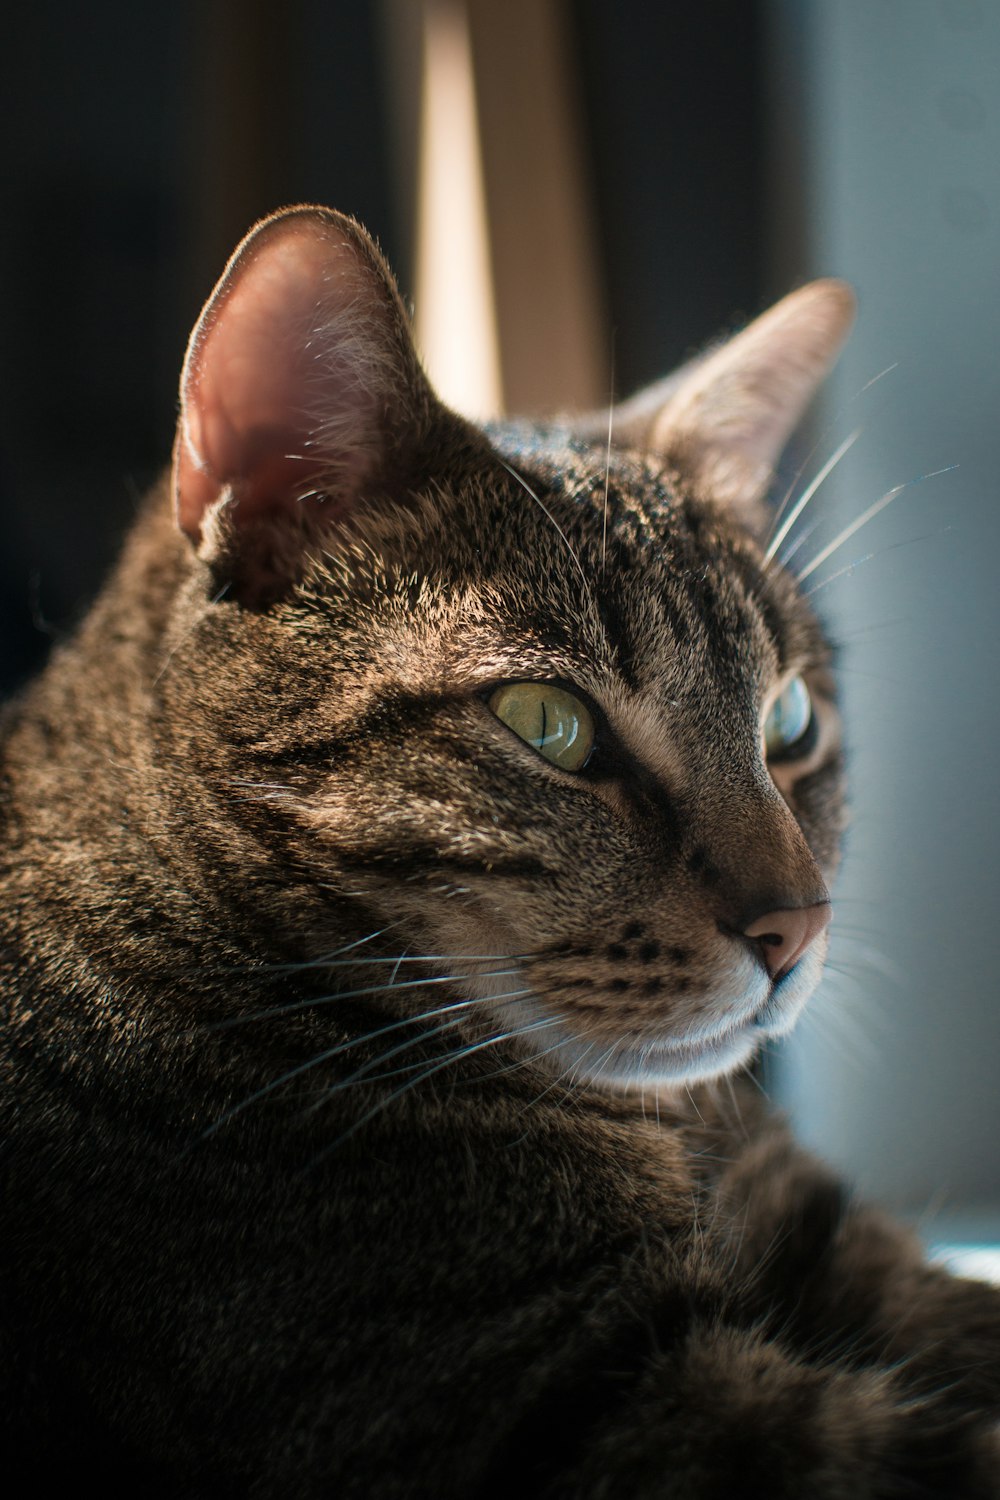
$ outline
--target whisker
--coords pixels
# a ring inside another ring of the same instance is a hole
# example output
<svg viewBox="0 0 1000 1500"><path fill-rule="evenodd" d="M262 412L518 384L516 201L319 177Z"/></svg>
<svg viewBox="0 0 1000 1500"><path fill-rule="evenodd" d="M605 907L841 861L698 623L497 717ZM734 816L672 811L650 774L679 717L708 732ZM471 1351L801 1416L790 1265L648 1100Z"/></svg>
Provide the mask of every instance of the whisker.
<svg viewBox="0 0 1000 1500"><path fill-rule="evenodd" d="M388 983L391 989L395 983L397 974L402 963L407 961L406 949L404 953L399 956L391 974Z"/></svg>
<svg viewBox="0 0 1000 1500"><path fill-rule="evenodd" d="M799 464L781 499L774 512L765 542L765 546L770 546L774 534L781 522L789 503L792 499L807 467L820 447L820 440L817 440Z"/></svg>
<svg viewBox="0 0 1000 1500"><path fill-rule="evenodd" d="M453 962L470 963L508 961L527 958L528 954L457 954L382 955L359 959L320 958L281 965L269 966L267 972L297 972L324 968L370 966L378 964L393 965L427 963Z"/></svg>
<svg viewBox="0 0 1000 1500"><path fill-rule="evenodd" d="M801 513L815 495L823 483L862 434L863 428L859 426L842 442L806 488L770 541L764 556L765 567L770 563L775 553Z"/></svg>
<svg viewBox="0 0 1000 1500"><path fill-rule="evenodd" d="M474 1006L531 993L526 990L509 992L498 996L467 999L401 1019L376 1030L343 1042L314 1055L260 1088L217 1118L203 1133L201 1139L209 1138L231 1120L278 1088L318 1066L363 1044L399 1030L446 1014L466 1011ZM365 1064L347 1079L324 1090L324 1097L358 1080L371 1069L419 1042L440 1034L462 1017L455 1014L454 1019L429 1031L425 1031Z"/></svg>
<svg viewBox="0 0 1000 1500"><path fill-rule="evenodd" d="M564 1087L564 1092L559 1105L565 1109L575 1104L587 1085L587 1078L581 1070L592 1049L588 1049L573 1065L567 1082L565 1072L562 1076ZM611 1057L616 1048L612 1043L598 1058L593 1070L593 1075L597 1077L603 1064Z"/></svg>
<svg viewBox="0 0 1000 1500"><path fill-rule="evenodd" d="M555 1074L544 1088L523 1105L517 1113L521 1116L527 1113L536 1111L539 1104L552 1090L561 1087L564 1092L563 1104L571 1102L572 1094L571 1086L565 1084L566 1070L565 1068ZM534 1052L525 1061L531 1061L545 1057L560 1050L566 1044L561 1037L553 1046ZM518 1145L527 1138L530 1132L529 1127L511 1145ZM592 1043L584 1054L585 1058L597 1043Z"/></svg>
<svg viewBox="0 0 1000 1500"><path fill-rule="evenodd" d="M597 1043L590 1045L582 1055L569 1068L562 1071L559 1076L559 1081L563 1083L564 1095L561 1102L564 1107L574 1102L576 1097L586 1085L586 1080L580 1070ZM599 1057L596 1066L595 1073L615 1051L617 1043L611 1043ZM569 1079L566 1083L567 1074Z"/></svg>
<svg viewBox="0 0 1000 1500"><path fill-rule="evenodd" d="M568 1076L569 1082L566 1086L567 1095L571 1095L574 1088L578 1086L581 1076L580 1071L598 1043L595 1041L590 1044L580 1056L572 1063L568 1069L563 1069L560 1075L560 1082ZM613 1049L613 1044L605 1052L599 1061L603 1061Z"/></svg>
<svg viewBox="0 0 1000 1500"><path fill-rule="evenodd" d="M855 641L876 633L905 626L910 627L913 623L912 617L902 616L895 616L855 627L849 630L838 630L836 640L838 646L844 647L852 645Z"/></svg>
<svg viewBox="0 0 1000 1500"><path fill-rule="evenodd" d="M799 535L779 558L779 564L786 569L792 559L805 543L814 533L819 522L815 521L803 529Z"/></svg>
<svg viewBox="0 0 1000 1500"><path fill-rule="evenodd" d="M534 1110L545 1096L563 1083L566 1069L563 1069L552 1077L550 1081L541 1091L522 1107L519 1113L523 1115L529 1110ZM545 1056L559 1049L565 1045L565 1038L560 1038L553 1046L535 1056Z"/></svg>
<svg viewBox="0 0 1000 1500"><path fill-rule="evenodd" d="M821 550L798 576L798 582L803 582L850 538L904 491L912 488L925 481L957 469L958 464L953 464L920 476L892 488L883 495L859 517L842 530L834 540Z"/></svg>
<svg viewBox="0 0 1000 1500"><path fill-rule="evenodd" d="M346 944L332 951L323 961L328 963L344 954L352 951L382 936L400 925L404 919L399 919L360 938ZM320 960L311 960L300 963L268 966L267 972L284 972L288 970L294 970L300 967L307 968L319 964Z"/></svg>
<svg viewBox="0 0 1000 1500"><path fill-rule="evenodd" d="M490 972L478 975L461 974L455 975L434 975L403 981L393 985L381 984L358 988L353 990L334 992L268 1008L248 1015L231 1017L219 1022L209 1023L205 1029L212 1031L226 1030L241 1024L292 1014L307 1009L344 1000L360 998L390 992L397 993L404 990L426 986L463 982L477 978L503 977L521 972L518 968Z"/></svg>
<svg viewBox="0 0 1000 1500"><path fill-rule="evenodd" d="M533 1051L482 1076L485 1080L504 1076L511 1072L530 1065L558 1050L564 1043L561 1039L552 1046L538 1051ZM541 1098L548 1089L536 1097ZM532 1103L532 1107L538 1102L536 1098Z"/></svg>
<svg viewBox="0 0 1000 1500"><path fill-rule="evenodd" d="M857 569L874 558L878 553L872 552L855 559L847 565L839 569L810 589L803 592L803 597L810 598L838 579L851 574Z"/></svg>
<svg viewBox="0 0 1000 1500"><path fill-rule="evenodd" d="M689 1085L685 1085L684 1088L690 1105L703 1128L706 1123L699 1107Z"/></svg>
<svg viewBox="0 0 1000 1500"><path fill-rule="evenodd" d="M536 503L549 520L563 541L586 586L590 588L585 572L577 555L568 538L554 517L535 492L518 472L501 458L501 464L521 486L524 490Z"/></svg>
<svg viewBox="0 0 1000 1500"><path fill-rule="evenodd" d="M805 470L821 446L825 446L825 442L833 427L839 425L840 420L855 403L873 386L898 367L898 360L871 378L851 396L838 412L834 422L826 426L817 441L813 443L805 457L799 465L776 510L768 538L769 542L779 524Z"/></svg>
<svg viewBox="0 0 1000 1500"><path fill-rule="evenodd" d="M770 1097L767 1090L759 1078L757 1077L752 1063L748 1063L741 1071L741 1076L748 1078L758 1090L766 1102L770 1103ZM766 1044L761 1050L765 1054L769 1054L769 1049Z"/></svg>
<svg viewBox="0 0 1000 1500"><path fill-rule="evenodd" d="M454 1014L440 1025L397 1044L396 1046L363 1064L346 1078L331 1085L324 1090L322 1100L311 1108L316 1110L329 1098L347 1088L354 1086L366 1078L371 1083L412 1069L423 1064L411 1064L401 1069L391 1071L385 1074L377 1073L368 1078L375 1068L424 1041L440 1035L458 1023L462 1018L462 1014ZM474 1005L525 997L533 992L529 989L519 989L489 997L489 1001L483 998L458 1002L453 1006L443 1009L461 1013Z"/></svg>
<svg viewBox="0 0 1000 1500"><path fill-rule="evenodd" d="M888 366L864 384L858 394L862 395L885 376L896 370L899 366L899 361L895 361Z"/></svg>
<svg viewBox="0 0 1000 1500"><path fill-rule="evenodd" d="M722 1080L728 1091L733 1111L733 1123L740 1132L746 1142L749 1142L749 1136L738 1100L735 1091L731 1074L726 1074Z"/></svg>
<svg viewBox="0 0 1000 1500"><path fill-rule="evenodd" d="M828 584L845 575L850 574L865 563L899 548L920 543L945 534L955 528L948 526L889 544L865 555L833 573L812 588L803 592L803 597L809 598L824 589ZM841 666L840 671L851 670Z"/></svg>
<svg viewBox="0 0 1000 1500"><path fill-rule="evenodd" d="M418 1084L445 1068L488 1047L498 1045L524 1034L559 1024L555 1018L543 1020L503 1032L462 1049L450 1057L436 1063L417 1076L393 1091L384 1099L367 1111L323 1151L314 1156L304 1170L309 1170L336 1150L393 1102Z"/></svg>
<svg viewBox="0 0 1000 1500"><path fill-rule="evenodd" d="M355 1046L388 1032L397 1030L402 1026L427 1019L446 1010L467 1006L471 1002L456 1002L454 1006L431 1012L392 1024L382 1030L342 1043L318 1053L264 1085L218 1117L202 1134L200 1139L206 1140L215 1134L234 1118L278 1088Z"/></svg>

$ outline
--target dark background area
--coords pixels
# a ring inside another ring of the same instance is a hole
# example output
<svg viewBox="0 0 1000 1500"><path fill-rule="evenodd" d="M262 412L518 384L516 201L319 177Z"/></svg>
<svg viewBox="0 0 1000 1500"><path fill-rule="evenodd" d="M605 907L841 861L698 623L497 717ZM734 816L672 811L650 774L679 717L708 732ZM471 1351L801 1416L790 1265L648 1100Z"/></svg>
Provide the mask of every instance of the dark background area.
<svg viewBox="0 0 1000 1500"><path fill-rule="evenodd" d="M177 383L187 335L230 250L256 217L293 201L320 201L353 213L378 236L408 296L412 291L412 183L401 180L382 6L359 0L293 0L281 6L256 0L140 6L113 0L82 8L67 0L38 0L6 17L3 49L3 214L0 220L0 505L5 525L0 567L0 694L30 675L94 591L144 491L169 458ZM672 367L694 347L763 304L767 226L762 15L754 0L714 0L694 6L650 6L643 0L572 0L566 5L604 297L613 331L616 387L622 394Z"/></svg>

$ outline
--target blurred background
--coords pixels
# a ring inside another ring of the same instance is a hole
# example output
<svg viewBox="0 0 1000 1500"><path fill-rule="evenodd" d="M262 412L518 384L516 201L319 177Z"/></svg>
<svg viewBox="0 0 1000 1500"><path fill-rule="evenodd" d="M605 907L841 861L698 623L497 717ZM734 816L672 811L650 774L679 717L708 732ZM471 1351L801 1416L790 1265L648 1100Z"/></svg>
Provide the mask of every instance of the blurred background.
<svg viewBox="0 0 1000 1500"><path fill-rule="evenodd" d="M788 457L784 479L797 495L855 430L861 432L787 538L842 651L855 821L839 889L830 975L795 1038L768 1062L768 1086L793 1113L801 1134L867 1190L922 1220L930 1237L975 1239L1000 1232L997 774L1000 508L997 503L1000 222L1000 7L985 0L712 0L659 7L632 0L176 0L168 6L37 0L5 17L0 265L0 692L9 693L36 668L91 596L145 488L169 458L178 374L188 332L228 253L255 218L282 204L312 199L355 213L379 239L416 313L419 340L439 389L470 414L601 404L650 380L814 274L846 276L860 292L861 322L810 430ZM834 548L840 534L898 485L895 500Z"/></svg>

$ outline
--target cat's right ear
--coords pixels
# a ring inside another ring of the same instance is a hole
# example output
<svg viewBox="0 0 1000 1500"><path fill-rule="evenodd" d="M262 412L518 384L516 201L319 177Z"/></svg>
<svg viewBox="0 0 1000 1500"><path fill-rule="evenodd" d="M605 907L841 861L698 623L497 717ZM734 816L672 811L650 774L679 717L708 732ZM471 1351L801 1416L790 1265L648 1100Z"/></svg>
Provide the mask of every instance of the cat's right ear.
<svg viewBox="0 0 1000 1500"><path fill-rule="evenodd" d="M408 454L418 449L440 408L422 371L412 343L408 319L389 269L368 234L352 219L319 207L285 210L260 223L238 246L192 332L183 369L173 469L173 495L178 523L214 568L250 598L265 599L284 588L296 572L308 528L345 517L363 493L404 473Z"/></svg>

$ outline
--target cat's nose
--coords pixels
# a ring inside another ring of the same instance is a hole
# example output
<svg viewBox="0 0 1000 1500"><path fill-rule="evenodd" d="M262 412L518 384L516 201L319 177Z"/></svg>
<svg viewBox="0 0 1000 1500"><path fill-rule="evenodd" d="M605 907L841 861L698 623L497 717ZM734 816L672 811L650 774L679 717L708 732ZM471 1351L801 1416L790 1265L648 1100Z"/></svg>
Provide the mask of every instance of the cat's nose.
<svg viewBox="0 0 1000 1500"><path fill-rule="evenodd" d="M831 920L831 908L828 902L795 909L776 910L761 916L744 928L744 936L754 943L772 979L777 980L790 971Z"/></svg>

